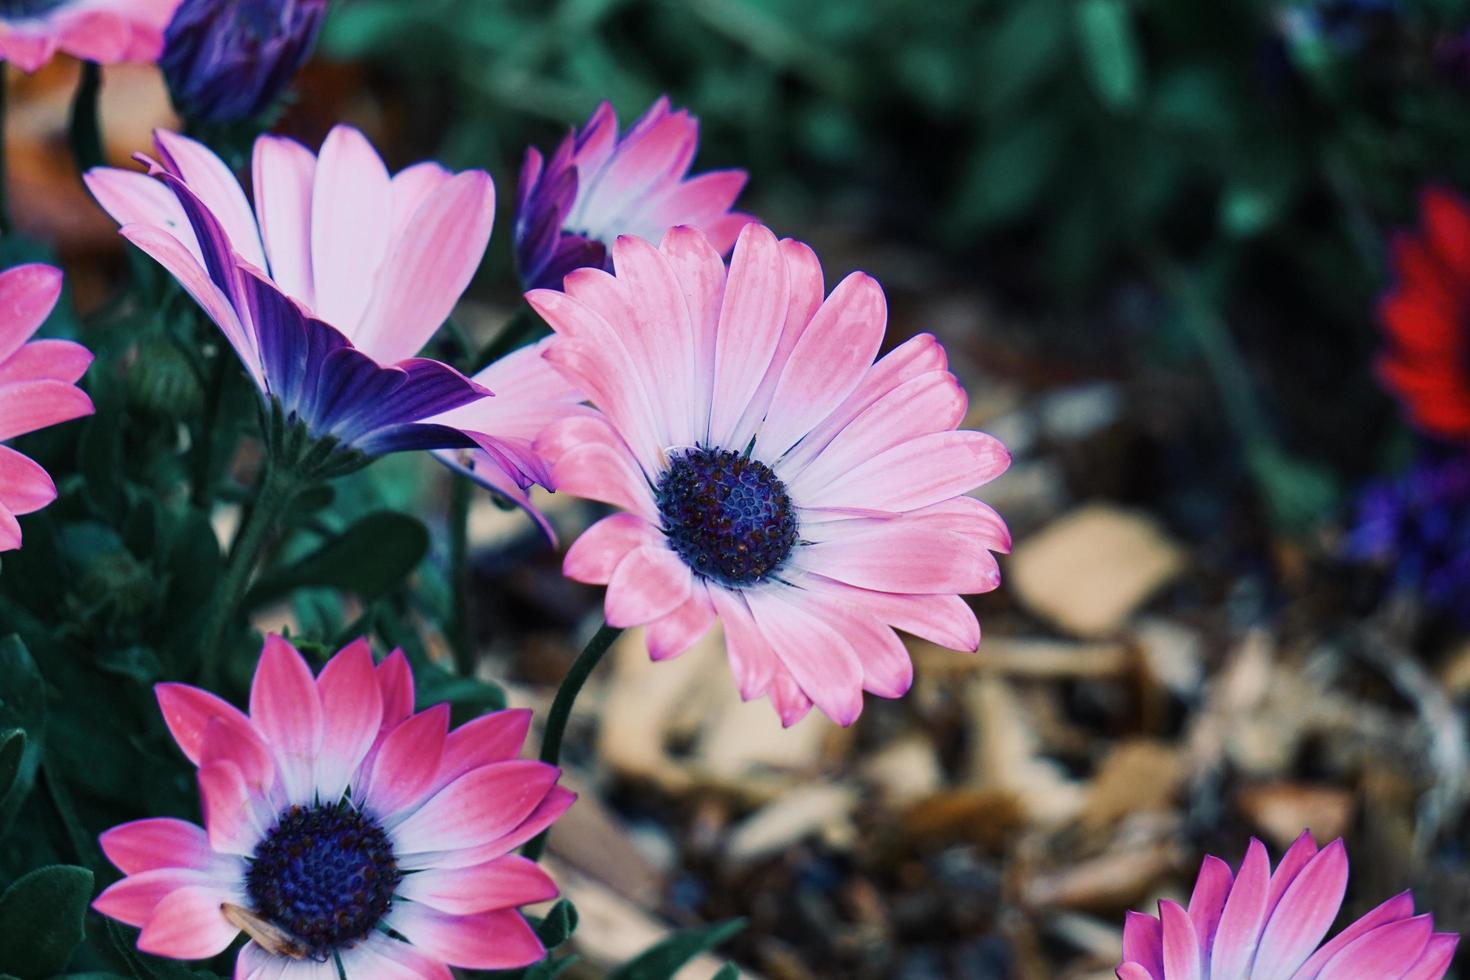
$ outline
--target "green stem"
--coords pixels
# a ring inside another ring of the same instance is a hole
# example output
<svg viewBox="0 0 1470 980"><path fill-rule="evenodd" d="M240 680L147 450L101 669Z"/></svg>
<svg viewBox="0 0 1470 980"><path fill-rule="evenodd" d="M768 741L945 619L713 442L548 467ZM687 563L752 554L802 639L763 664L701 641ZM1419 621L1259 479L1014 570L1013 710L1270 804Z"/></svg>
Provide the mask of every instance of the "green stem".
<svg viewBox="0 0 1470 980"><path fill-rule="evenodd" d="M473 676L475 668L475 650L469 612L469 605L472 580L469 566L468 523L474 485L467 479L456 475L452 479L448 520L450 540L450 569L453 607L451 613L451 640L459 673L464 676Z"/></svg>
<svg viewBox="0 0 1470 980"><path fill-rule="evenodd" d="M101 73L97 62L85 61L82 66L82 73L73 101L68 132L75 163L81 175L105 162L99 119L98 106L101 84Z"/></svg>
<svg viewBox="0 0 1470 980"><path fill-rule="evenodd" d="M278 525L303 485L295 472L267 458L255 500L247 513L231 547L224 574L217 587L203 628L200 633L201 676L206 686L218 684L225 648L224 639L226 631L237 615L253 574Z"/></svg>
<svg viewBox="0 0 1470 980"><path fill-rule="evenodd" d="M480 351L472 370L477 372L508 354L549 333L548 327L539 315L528 305L522 305L490 343Z"/></svg>
<svg viewBox="0 0 1470 980"><path fill-rule="evenodd" d="M0 61L0 234L9 235L13 229L9 203L7 157L7 147L4 133L6 117L8 72L5 64Z"/></svg>
<svg viewBox="0 0 1470 980"><path fill-rule="evenodd" d="M196 508L207 511L214 498L215 479L216 431L220 425L220 413L229 379L228 373L231 368L231 358L224 351L217 351L214 358L215 362L205 395L206 399L205 414L200 430L200 444L195 448L194 471L191 492L191 504Z"/></svg>
<svg viewBox="0 0 1470 980"><path fill-rule="evenodd" d="M558 689L549 713L543 737L540 760L553 765L559 764L561 745L574 703L586 681L623 630L604 623L582 651ZM544 832L526 844L522 854L532 860L538 859L545 848L548 832Z"/></svg>

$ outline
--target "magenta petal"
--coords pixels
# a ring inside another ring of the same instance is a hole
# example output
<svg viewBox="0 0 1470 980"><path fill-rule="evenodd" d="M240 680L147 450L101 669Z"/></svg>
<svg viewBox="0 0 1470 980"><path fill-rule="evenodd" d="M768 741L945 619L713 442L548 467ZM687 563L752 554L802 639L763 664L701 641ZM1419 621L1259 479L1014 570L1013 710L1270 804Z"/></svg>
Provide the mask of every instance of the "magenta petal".
<svg viewBox="0 0 1470 980"><path fill-rule="evenodd" d="M688 566L672 551L662 544L644 546L634 549L618 564L608 584L605 605L606 618L610 626L621 627L643 625L670 613L687 600L693 586L693 576Z"/></svg>
<svg viewBox="0 0 1470 980"><path fill-rule="evenodd" d="M1400 980L1441 980L1447 972L1453 960L1459 941L1458 935L1437 933L1432 935L1419 959L1403 974Z"/></svg>
<svg viewBox="0 0 1470 980"><path fill-rule="evenodd" d="M545 955L545 949L519 913L509 909L484 912L466 916L448 915L412 902L395 903L385 920L390 926L426 952L454 966L479 969L508 969L525 966L538 961Z"/></svg>
<svg viewBox="0 0 1470 980"><path fill-rule="evenodd" d="M1311 956L1298 972L1294 980L1316 980L1322 969L1338 952L1364 934L1384 924L1404 920L1413 915L1414 909L1413 899L1410 892L1405 891L1384 902L1356 921L1330 940Z"/></svg>
<svg viewBox="0 0 1470 980"><path fill-rule="evenodd" d="M684 653L709 631L716 617L706 586L701 580L694 580L690 597L673 611L649 623L645 635L650 658L656 661L668 659Z"/></svg>
<svg viewBox="0 0 1470 980"><path fill-rule="evenodd" d="M155 686L155 695L165 722L178 745L190 762L198 765L201 760L204 740L210 721L216 718L242 736L258 738L249 719L231 704L204 690L180 683L162 683Z"/></svg>
<svg viewBox="0 0 1470 980"><path fill-rule="evenodd" d="M517 758L521 753L532 718L531 710L516 708L487 713L450 732L445 742L439 768L434 781L437 790L472 769L495 762L507 761Z"/></svg>
<svg viewBox="0 0 1470 980"><path fill-rule="evenodd" d="M159 868L205 868L216 857L204 829L186 821L169 818L151 818L139 820L114 827L100 835L99 843L108 859L122 872L130 875Z"/></svg>
<svg viewBox="0 0 1470 980"><path fill-rule="evenodd" d="M480 767L465 774L438 792L394 829L392 835L397 853L407 854L475 847L508 834L525 819L545 797L560 775L560 769L531 760L513 760Z"/></svg>
<svg viewBox="0 0 1470 980"><path fill-rule="evenodd" d="M362 794L365 806L382 820L390 820L404 810L421 802L432 789L443 751L449 720L449 705L439 704L410 718L392 730L383 741L372 763Z"/></svg>
<svg viewBox="0 0 1470 980"><path fill-rule="evenodd" d="M1162 980L1140 964L1132 962L1126 962L1119 966L1116 972L1117 980Z"/></svg>
<svg viewBox="0 0 1470 980"><path fill-rule="evenodd" d="M50 426L91 414L94 410L91 400L85 393L70 383L52 379L21 381L0 385L0 440L5 440Z"/></svg>
<svg viewBox="0 0 1470 980"><path fill-rule="evenodd" d="M568 549L563 565L563 574L575 581L596 584L606 584L619 564L636 548L658 544L660 536L654 526L638 514L618 513L601 519L588 528Z"/></svg>
<svg viewBox="0 0 1470 980"><path fill-rule="evenodd" d="M1163 901L1160 905L1160 916L1162 927L1164 976L1169 980L1202 980L1201 952L1199 941L1187 912L1175 902Z"/></svg>
<svg viewBox="0 0 1470 980"><path fill-rule="evenodd" d="M460 868L423 870L409 875L399 888L398 895L445 913L463 915L496 909L511 908L551 899L558 894L557 886L545 871L534 862L516 855L509 855L478 865Z"/></svg>
<svg viewBox="0 0 1470 980"><path fill-rule="evenodd" d="M1348 875L1348 862L1343 842L1339 839L1315 855L1295 877L1266 923L1258 947L1252 975L1260 980L1288 980L1316 949L1336 917L1346 890Z"/></svg>
<svg viewBox="0 0 1470 980"><path fill-rule="evenodd" d="M1123 932L1123 959L1140 967L1151 980L1164 980L1162 924L1157 917L1129 910L1125 916Z"/></svg>
<svg viewBox="0 0 1470 980"><path fill-rule="evenodd" d="M1213 947L1211 966L1212 975L1224 977L1241 977L1246 974L1255 952L1264 918L1269 880L1269 860L1263 843L1253 838L1222 913Z"/></svg>
<svg viewBox="0 0 1470 980"><path fill-rule="evenodd" d="M1208 971L1211 967L1211 953L1220 919L1233 882L1233 875L1225 862L1213 856L1207 856L1204 860L1187 908L1201 945L1204 967Z"/></svg>
<svg viewBox="0 0 1470 980"><path fill-rule="evenodd" d="M202 809L211 847L217 852L250 856L266 830L257 823L253 797L246 779L237 765L227 760L206 764L199 770L198 777Z"/></svg>
<svg viewBox="0 0 1470 980"><path fill-rule="evenodd" d="M34 512L46 506L57 497L57 491L54 483L43 467L22 454L6 446L0 446L0 504L13 514L20 515Z"/></svg>
<svg viewBox="0 0 1470 980"><path fill-rule="evenodd" d="M100 913L123 923L141 928L151 919L159 904L168 896L181 889L191 887L207 887L215 883L206 872L191 868L161 867L132 874L108 887L93 903L93 908Z"/></svg>
<svg viewBox="0 0 1470 980"><path fill-rule="evenodd" d="M711 445L724 446L739 421L765 373L779 341L788 299L789 285L785 261L775 236L763 226L752 224L743 228L732 257L716 339L714 391L709 430Z"/></svg>
<svg viewBox="0 0 1470 980"><path fill-rule="evenodd" d="M24 264L0 272L0 362L4 362L32 336L50 314L60 296L63 278L61 270L45 264Z"/></svg>
<svg viewBox="0 0 1470 980"><path fill-rule="evenodd" d="M788 590L779 586L771 589L747 590L745 597L755 620L782 665L788 670L804 694L835 722L845 726L853 723L862 710L862 667L856 652L845 637L779 594Z"/></svg>
<svg viewBox="0 0 1470 980"><path fill-rule="evenodd" d="M270 745L280 765L281 776L288 799L294 803L309 803L314 795L314 765L322 745L324 723L321 704L310 668L295 648L282 637L274 634L267 636L251 689L250 700L251 718Z"/></svg>
<svg viewBox="0 0 1470 980"><path fill-rule="evenodd" d="M1428 914L1384 925L1372 930L1346 946L1329 961L1318 976L1318 980L1363 980L1367 978L1399 978L1406 967L1416 962L1426 949L1433 931L1432 919Z"/></svg>
<svg viewBox="0 0 1470 980"><path fill-rule="evenodd" d="M324 726L321 753L317 761L315 782L318 796L324 803L340 798L376 739L382 724L382 694L377 679L370 647L366 640L359 639L337 653L323 669L316 682L319 700L323 708Z"/></svg>
<svg viewBox="0 0 1470 980"><path fill-rule="evenodd" d="M202 959L214 956L227 948L240 931L223 916L220 905L230 896L216 887L192 886L175 890L160 901L138 938L138 948L144 952L176 959Z"/></svg>

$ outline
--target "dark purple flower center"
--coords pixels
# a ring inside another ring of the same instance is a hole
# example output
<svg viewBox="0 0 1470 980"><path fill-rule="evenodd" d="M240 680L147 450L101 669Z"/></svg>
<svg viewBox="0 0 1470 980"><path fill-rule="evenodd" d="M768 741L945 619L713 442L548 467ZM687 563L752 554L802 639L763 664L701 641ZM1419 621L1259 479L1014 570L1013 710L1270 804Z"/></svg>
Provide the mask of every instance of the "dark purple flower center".
<svg viewBox="0 0 1470 980"><path fill-rule="evenodd" d="M766 579L785 562L797 540L798 528L793 505L784 485L768 465L733 451L699 447L677 453L657 486L656 497L664 532L671 546L697 575L730 586L748 586Z"/></svg>
<svg viewBox="0 0 1470 980"><path fill-rule="evenodd" d="M72 0L0 0L0 17L12 19L19 19L37 16L66 5Z"/></svg>
<svg viewBox="0 0 1470 980"><path fill-rule="evenodd" d="M370 933L388 910L400 876L389 838L375 819L345 803L307 807L294 806L284 812L257 848L246 875L246 887L256 913L307 946L316 956L324 956Z"/></svg>

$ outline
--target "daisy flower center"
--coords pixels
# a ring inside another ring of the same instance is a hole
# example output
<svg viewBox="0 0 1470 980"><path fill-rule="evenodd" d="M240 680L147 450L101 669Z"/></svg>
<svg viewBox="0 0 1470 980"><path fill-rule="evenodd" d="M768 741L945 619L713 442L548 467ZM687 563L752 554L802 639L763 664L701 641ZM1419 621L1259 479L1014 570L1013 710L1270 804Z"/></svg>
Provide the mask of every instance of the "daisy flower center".
<svg viewBox="0 0 1470 980"><path fill-rule="evenodd" d="M798 530L794 507L783 483L769 466L735 451L698 447L674 454L656 489L657 504L669 544L696 574L728 586L748 586L762 581L781 566L797 541Z"/></svg>
<svg viewBox="0 0 1470 980"><path fill-rule="evenodd" d="M400 875L388 836L374 818L344 803L306 807L294 806L284 812L257 848L246 876L246 886L256 913L311 948L315 955L327 954L369 934L388 909Z"/></svg>

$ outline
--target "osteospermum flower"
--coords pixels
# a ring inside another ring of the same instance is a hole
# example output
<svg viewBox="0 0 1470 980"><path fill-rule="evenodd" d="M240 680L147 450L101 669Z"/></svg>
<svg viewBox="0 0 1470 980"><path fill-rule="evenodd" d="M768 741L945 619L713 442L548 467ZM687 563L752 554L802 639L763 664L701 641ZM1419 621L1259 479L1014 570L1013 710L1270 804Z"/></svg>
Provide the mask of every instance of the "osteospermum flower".
<svg viewBox="0 0 1470 980"><path fill-rule="evenodd" d="M1459 937L1434 931L1431 915L1414 915L1413 897L1408 891L1388 900L1322 944L1342 904L1348 877L1348 859L1341 839L1319 851L1308 831L1292 844L1273 873L1265 847L1253 838L1237 875L1218 857L1206 857L1187 909L1171 901L1160 901L1158 917L1130 912L1124 925L1123 963L1116 972L1120 980L1366 980L1437 980L1447 973Z"/></svg>
<svg viewBox="0 0 1470 980"><path fill-rule="evenodd" d="M235 980L303 980L337 976L336 961L350 980L417 977L449 979L446 965L488 969L520 967L542 958L545 949L516 908L555 896L557 888L534 863L511 852L550 825L575 798L557 784L557 768L518 757L530 721L528 710L496 711L449 732L447 704L413 714L414 689L406 660L397 651L375 668L368 644L361 639L336 654L316 678L291 644L273 635L266 642L252 687L249 717L206 691L179 684L160 684L156 691L166 724L197 771L205 826L167 818L144 819L108 830L100 839L105 854L127 876L103 892L93 906L103 914L140 929L139 950L175 959L201 959L223 952L243 930L249 937L236 962Z"/></svg>
<svg viewBox="0 0 1470 980"><path fill-rule="evenodd" d="M1410 422L1429 436L1470 443L1470 205L1457 195L1443 188L1428 188L1421 196L1421 229L1416 233L1403 233L1393 242L1392 257L1397 283L1381 302L1380 317L1390 345L1377 364L1381 379L1401 403Z"/></svg>
<svg viewBox="0 0 1470 980"><path fill-rule="evenodd" d="M595 413L583 404L585 396L543 358L547 340L514 351L477 373L473 380L498 394L495 398L484 399L434 418L433 422L475 432L496 434L478 437L479 448L435 450L436 458L525 510L554 542L555 535L548 521L533 504L527 492L533 482L553 491L557 488L547 465L534 450L535 437L556 421Z"/></svg>
<svg viewBox="0 0 1470 980"><path fill-rule="evenodd" d="M528 148L520 177L515 232L517 264L524 288L559 288L564 276L574 268L608 266L610 247L618 235L629 234L655 241L670 227L683 224L702 229L720 254L728 253L741 227L752 217L729 210L748 178L743 170L720 170L686 178L698 145L699 121L685 110L672 111L667 97L661 97L621 138L612 105L603 102L582 129L568 134L548 161L534 148Z"/></svg>
<svg viewBox="0 0 1470 980"><path fill-rule="evenodd" d="M205 146L175 133L157 133L158 162L149 160L151 175L108 168L93 169L85 178L95 197L121 226L121 234L168 269L224 333L266 399L278 402L286 420L300 422L315 439L330 439L369 456L405 449L475 445L463 432L424 420L490 394L450 366L415 355L448 316L482 259L493 221L494 189L489 175L479 170L453 174L435 163L419 163L392 176L361 132L339 125L328 136L318 157L291 139L262 135L254 146L254 210L227 166Z"/></svg>
<svg viewBox="0 0 1470 980"><path fill-rule="evenodd" d="M0 58L29 73L45 65L57 51L102 64L130 61L151 61L157 58L163 46L163 33L180 0L10 0L0 5Z"/></svg>
<svg viewBox="0 0 1470 980"><path fill-rule="evenodd" d="M981 636L975 615L957 593L988 591L1000 582L993 551L1008 551L1010 535L997 513L966 493L1001 473L1010 462L1006 449L990 435L957 429L967 401L934 337L920 334L873 364L884 335L887 303L877 282L861 272L850 275L825 298L821 266L811 249L751 223L742 231L727 274L717 247L696 229L672 228L658 248L638 238L620 237L612 247L617 275L585 268L568 275L564 292L538 289L526 297L557 333L545 356L584 390L603 415L556 422L536 441L560 489L623 508L585 531L566 555L564 571L578 581L607 584L605 615L612 626L647 625L649 651L656 660L682 653L719 618L739 690L746 699L768 694L787 725L816 706L843 725L859 716L863 692L900 697L912 682L912 664L892 626L955 649L975 649Z"/></svg>
<svg viewBox="0 0 1470 980"><path fill-rule="evenodd" d="M62 286L62 271L47 265L31 264L0 271L0 442L94 412L92 402L75 384L90 364L93 356L83 347L67 340L30 340L56 305ZM19 549L23 540L17 516L40 510L57 498L56 486L44 468L16 450L0 444L0 551Z"/></svg>

